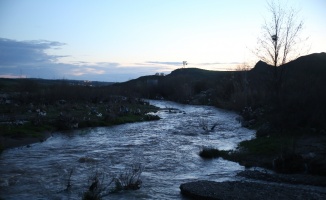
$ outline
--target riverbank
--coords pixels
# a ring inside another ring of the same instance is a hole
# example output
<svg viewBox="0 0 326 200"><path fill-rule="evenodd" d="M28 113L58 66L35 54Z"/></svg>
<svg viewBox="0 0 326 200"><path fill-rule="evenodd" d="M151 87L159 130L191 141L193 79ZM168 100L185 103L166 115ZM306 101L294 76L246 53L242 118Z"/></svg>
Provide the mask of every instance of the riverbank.
<svg viewBox="0 0 326 200"><path fill-rule="evenodd" d="M221 151L217 149L208 149L210 153L216 153L209 158L221 157L224 159L236 162L248 169L237 174L237 176L243 178L243 181L225 182L200 181L181 184L180 189L182 194L193 199L263 199L267 200L272 199L326 199L326 135L322 133L310 133L306 134L269 134L257 137L250 140L241 142L235 150L227 151ZM249 169L253 169L257 167L268 169L258 171Z"/></svg>
<svg viewBox="0 0 326 200"><path fill-rule="evenodd" d="M270 169L283 174L309 174L322 176L326 176L326 135L317 134L317 135L310 134L308 135L287 136L277 135L266 137L260 137L247 141L241 142L236 150L232 151L228 151L220 153L220 156L228 160L236 162L246 167L260 167Z"/></svg>
<svg viewBox="0 0 326 200"><path fill-rule="evenodd" d="M14 104L4 105L0 105L1 110L7 109L8 113L4 112L1 119L0 130L0 152L6 149L22 146L28 146L33 143L42 142L51 136L51 133L58 132L64 132L84 128L109 126L130 123L157 120L160 118L154 114L159 109L140 99L132 99L118 96L107 102L92 103L90 102L71 102L63 101L52 104L44 105L20 105Z"/></svg>
<svg viewBox="0 0 326 200"><path fill-rule="evenodd" d="M255 180L267 182L272 183L279 183L281 184L286 183L284 184L300 185L313 186L324 187L325 192L326 190L326 177L324 176L318 176L306 174L280 174L266 171L256 170L245 170L243 171L238 173L237 176L245 178L247 180L255 181Z"/></svg>

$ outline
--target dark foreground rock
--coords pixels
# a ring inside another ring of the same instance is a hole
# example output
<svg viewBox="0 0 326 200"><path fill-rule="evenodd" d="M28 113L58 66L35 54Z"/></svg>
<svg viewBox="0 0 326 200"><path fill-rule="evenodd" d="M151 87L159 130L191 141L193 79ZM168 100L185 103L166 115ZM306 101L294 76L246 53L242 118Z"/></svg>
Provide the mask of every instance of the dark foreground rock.
<svg viewBox="0 0 326 200"><path fill-rule="evenodd" d="M180 187L181 193L191 199L210 200L230 200L235 199L239 200L252 199L250 200L259 199L270 200L279 199L277 200L286 199L302 199L319 200L326 199L326 189L315 190L309 189L295 188L290 186L284 185L267 184L263 183L251 182L242 182L238 181L230 182L224 182L202 181L198 181L181 184Z"/></svg>
<svg viewBox="0 0 326 200"><path fill-rule="evenodd" d="M238 173L237 176L246 178L251 179L264 181L280 183L297 184L305 185L318 186L325 187L325 191L326 189L326 177L324 176L317 176L306 174L283 174L271 173L253 170L245 170Z"/></svg>

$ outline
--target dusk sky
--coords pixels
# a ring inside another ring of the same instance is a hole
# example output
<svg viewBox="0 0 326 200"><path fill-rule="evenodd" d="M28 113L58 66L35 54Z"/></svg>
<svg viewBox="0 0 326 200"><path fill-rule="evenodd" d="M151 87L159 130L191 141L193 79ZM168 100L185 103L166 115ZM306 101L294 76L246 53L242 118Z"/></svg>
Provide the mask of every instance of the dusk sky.
<svg viewBox="0 0 326 200"><path fill-rule="evenodd" d="M266 4L265 0L106 0L4 0L0 0L0 77L20 77L54 79L67 79L118 82L125 81L145 75L151 75L158 72L169 73L173 70L182 67L182 61L188 61L188 67L195 67L212 70L233 70L240 64L245 62L252 64L259 60L251 53L261 32L261 27L267 14ZM326 0L289 0L287 4L300 10L300 16L304 21L304 30L302 35L309 37L310 53L326 52Z"/></svg>

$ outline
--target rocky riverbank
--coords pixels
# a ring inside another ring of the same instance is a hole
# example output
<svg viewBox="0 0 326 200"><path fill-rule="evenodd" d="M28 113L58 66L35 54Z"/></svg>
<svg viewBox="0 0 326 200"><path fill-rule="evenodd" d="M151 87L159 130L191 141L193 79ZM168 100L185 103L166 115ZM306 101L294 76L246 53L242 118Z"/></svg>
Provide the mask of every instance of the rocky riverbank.
<svg viewBox="0 0 326 200"><path fill-rule="evenodd" d="M306 189L302 187L299 188L284 184L279 184L263 183L242 181L224 182L202 181L198 181L194 182L185 183L180 185L180 189L182 194L192 199L209 200L227 200L231 199L244 200L250 199L253 200L257 199L258 200L265 199L263 200L286 199L310 199L319 200L326 199L326 189Z"/></svg>
<svg viewBox="0 0 326 200"><path fill-rule="evenodd" d="M193 199L262 199L266 200L273 199L326 199L326 176L324 176L326 167L325 158L326 147L325 145L326 139L325 135L303 135L295 137L282 136L276 137L261 137L248 141L241 142L237 150L231 151L217 151L217 156L222 158L236 162L250 169L240 172L237 176L242 181L226 182L219 183L210 181L199 181L181 184L180 189L182 194ZM251 167L260 167L271 170L251 170ZM275 161L281 161L280 168L275 168ZM284 153L284 147L292 147L288 153ZM270 171L275 170L276 172Z"/></svg>

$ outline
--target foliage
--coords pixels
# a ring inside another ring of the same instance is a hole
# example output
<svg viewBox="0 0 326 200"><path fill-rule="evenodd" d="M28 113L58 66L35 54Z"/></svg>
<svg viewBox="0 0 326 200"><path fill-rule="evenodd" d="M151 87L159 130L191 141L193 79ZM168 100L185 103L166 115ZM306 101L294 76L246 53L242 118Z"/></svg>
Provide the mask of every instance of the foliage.
<svg viewBox="0 0 326 200"><path fill-rule="evenodd" d="M130 168L126 168L125 171L125 172L120 173L114 180L115 184L115 188L114 192L116 192L122 190L136 190L140 188L142 183L140 177L143 170L142 164L138 163L137 164L133 164Z"/></svg>
<svg viewBox="0 0 326 200"><path fill-rule="evenodd" d="M136 190L140 189L142 183L141 178L141 174L143 170L143 166L139 163L133 164L129 167L126 167L125 170L118 174L117 176L111 175L104 171L97 171L89 177L88 183L89 187L83 194L83 200L99 200L106 196L109 196L110 194L125 190ZM115 185L112 187L112 183Z"/></svg>
<svg viewBox="0 0 326 200"><path fill-rule="evenodd" d="M288 151L293 149L293 145L295 140L294 138L286 135L272 135L274 136L266 137L262 137L256 138L251 140L243 141L239 144L239 147L243 149L246 152L250 154L257 155L277 155L283 152Z"/></svg>
<svg viewBox="0 0 326 200"><path fill-rule="evenodd" d="M89 177L88 184L90 185L87 191L84 192L83 195L82 199L85 200L101 200L104 196L108 196L109 192L107 191L109 186L113 183L113 180L112 180L107 183L106 184L107 177L106 173L97 171L96 173Z"/></svg>
<svg viewBox="0 0 326 200"><path fill-rule="evenodd" d="M276 67L285 64L290 60L295 59L303 52L298 52L295 50L300 49L298 46L300 42L302 42L300 35L303 29L303 21L298 18L298 12L292 8L286 8L286 4L282 4L278 1L267 1L267 12L270 16L269 15L269 19L265 19L265 21L262 27L262 36L258 38L258 47L255 53L261 60L270 64Z"/></svg>
<svg viewBox="0 0 326 200"><path fill-rule="evenodd" d="M221 151L217 149L210 147L203 147L199 154L199 156L206 159L210 159L214 158L222 156L221 155Z"/></svg>

